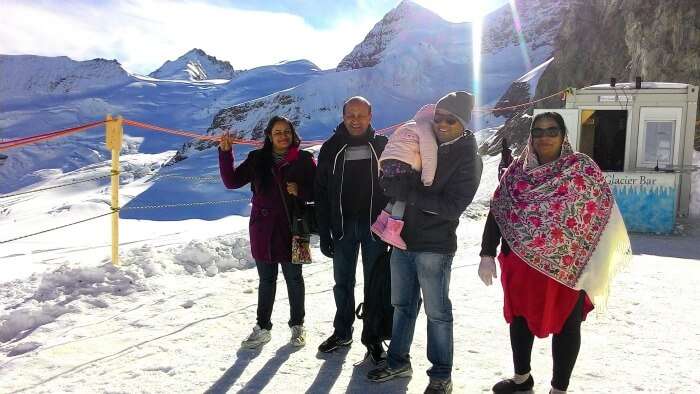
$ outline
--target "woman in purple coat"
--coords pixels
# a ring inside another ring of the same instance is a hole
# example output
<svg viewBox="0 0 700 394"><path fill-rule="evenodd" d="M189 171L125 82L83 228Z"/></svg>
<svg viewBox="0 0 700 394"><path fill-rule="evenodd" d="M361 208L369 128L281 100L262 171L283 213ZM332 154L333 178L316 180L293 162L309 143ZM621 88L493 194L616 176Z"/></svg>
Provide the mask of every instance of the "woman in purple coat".
<svg viewBox="0 0 700 394"><path fill-rule="evenodd" d="M223 182L228 189L240 188L250 183L253 196L249 227L251 250L259 275L257 323L249 337L241 343L243 348L257 348L270 340L271 316L275 297L278 266L281 266L286 283L290 305L290 319L288 323L292 333L290 344L304 347L306 334L303 325L305 312L304 303L305 292L301 265L291 263L291 249L292 241L290 213L293 207L302 202L313 201L313 188L315 165L312 154L299 149L300 140L291 121L283 117L275 116L269 122L265 130L265 140L262 148L250 152L242 164L235 168L232 146L235 140L228 132L222 135L219 147L219 167Z"/></svg>

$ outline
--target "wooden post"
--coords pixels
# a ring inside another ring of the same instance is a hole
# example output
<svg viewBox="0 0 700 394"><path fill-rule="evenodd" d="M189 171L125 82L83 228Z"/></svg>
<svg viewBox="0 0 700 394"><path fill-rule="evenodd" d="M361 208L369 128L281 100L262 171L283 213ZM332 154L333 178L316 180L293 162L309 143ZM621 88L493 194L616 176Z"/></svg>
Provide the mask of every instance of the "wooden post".
<svg viewBox="0 0 700 394"><path fill-rule="evenodd" d="M111 150L112 157L111 180L111 198L112 220L112 262L114 266L120 265L119 260L119 231L118 227L119 221L119 203L118 199L119 189L119 156L122 145L123 134L122 117L120 116L113 120L109 114L106 119L106 147Z"/></svg>

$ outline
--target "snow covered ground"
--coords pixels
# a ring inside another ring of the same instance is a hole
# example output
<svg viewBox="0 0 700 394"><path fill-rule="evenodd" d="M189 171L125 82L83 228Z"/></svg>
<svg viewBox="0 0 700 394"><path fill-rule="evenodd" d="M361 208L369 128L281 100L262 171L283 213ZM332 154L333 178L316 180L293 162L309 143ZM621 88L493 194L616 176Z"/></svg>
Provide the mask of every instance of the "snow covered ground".
<svg viewBox="0 0 700 394"><path fill-rule="evenodd" d="M272 341L258 351L239 350L239 345L255 323L257 276L248 249L246 216L225 216L211 221L192 219L182 221L126 219L120 221L122 267L113 267L109 261L109 216L68 228L0 245L0 393L108 392L112 393L231 392L254 393L421 393L427 383L425 316L420 316L412 349L414 378L373 385L364 379L369 365L353 366L365 353L359 341L360 325L356 323L355 343L350 349L328 355L317 353L316 348L331 333L334 310L331 262L313 245L314 263L305 267L308 346L299 350L289 347L288 306L283 276L279 277ZM696 311L700 298L696 285L700 269L700 223L690 221L673 236L632 236L635 255L631 268L616 278L606 314L591 314L583 326L583 344L570 389L572 393L649 392L696 392L700 382L696 369L700 362L700 320ZM502 293L501 286L483 287L476 274L480 238L489 194L494 190L497 158L487 158L482 186L458 228L460 248L454 262L451 288L455 325L455 357L453 379L456 393L487 392L497 380L512 373L507 327L502 318ZM106 212L109 200L106 179L0 201L0 241ZM135 155L124 158L122 203L158 185L151 180L167 155ZM536 393L546 393L551 375L550 340L537 340L533 353L533 374L536 380ZM106 162L68 174L57 174L39 188L107 172ZM357 299L361 299L362 272L358 270Z"/></svg>
<svg viewBox="0 0 700 394"><path fill-rule="evenodd" d="M700 218L700 151L693 151L693 165L699 169L692 173L691 190L690 212L690 216L696 218Z"/></svg>

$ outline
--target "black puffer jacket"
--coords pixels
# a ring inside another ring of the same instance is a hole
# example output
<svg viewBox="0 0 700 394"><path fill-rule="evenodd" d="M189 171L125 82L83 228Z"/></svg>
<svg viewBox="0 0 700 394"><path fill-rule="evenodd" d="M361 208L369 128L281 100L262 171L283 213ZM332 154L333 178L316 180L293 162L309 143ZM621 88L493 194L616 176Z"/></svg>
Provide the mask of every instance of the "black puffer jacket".
<svg viewBox="0 0 700 394"><path fill-rule="evenodd" d="M448 254L455 253L457 248L456 235L456 229L459 223L459 218L473 199L480 183L483 165L480 157L477 153L477 146L475 138L471 132L467 131L465 135L454 141L439 146L437 171L433 183L430 187L424 187L421 183L409 194L404 219L404 227L401 235L407 245L407 250L417 252L428 252Z"/></svg>
<svg viewBox="0 0 700 394"><path fill-rule="evenodd" d="M333 135L323 144L319 154L314 191L316 210L318 218L319 236L326 237L331 235L336 239L343 239L343 224L344 220L342 210L343 186L345 182L346 194L349 187L357 191L358 199L369 193L369 208L366 213L370 224L374 222L381 210L386 206L388 199L383 194L382 189L379 184L379 166L378 161L385 147L388 140L385 136L376 135L372 127L369 128L365 143L370 146L371 154L370 166L366 175L355 174L347 177L345 162L345 151L354 143L344 124L340 123L336 128Z"/></svg>

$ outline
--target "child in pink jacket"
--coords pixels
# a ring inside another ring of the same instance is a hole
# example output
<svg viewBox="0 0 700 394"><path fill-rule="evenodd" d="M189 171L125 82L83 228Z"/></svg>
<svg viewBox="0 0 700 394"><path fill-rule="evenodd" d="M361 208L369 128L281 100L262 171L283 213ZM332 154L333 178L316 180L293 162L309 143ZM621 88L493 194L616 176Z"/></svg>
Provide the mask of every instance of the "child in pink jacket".
<svg viewBox="0 0 700 394"><path fill-rule="evenodd" d="M396 187L397 183L414 182L419 176L424 186L431 186L436 172L438 145L434 134L432 121L436 105L431 104L422 107L411 120L398 127L390 137L380 159L381 176L380 183L383 188ZM403 215L405 208L405 201L392 201L387 204L371 227L372 231L389 244L405 250L407 246L400 235L403 227Z"/></svg>

